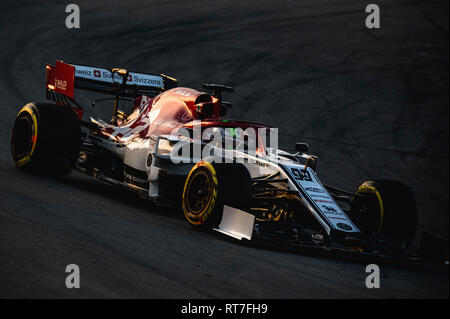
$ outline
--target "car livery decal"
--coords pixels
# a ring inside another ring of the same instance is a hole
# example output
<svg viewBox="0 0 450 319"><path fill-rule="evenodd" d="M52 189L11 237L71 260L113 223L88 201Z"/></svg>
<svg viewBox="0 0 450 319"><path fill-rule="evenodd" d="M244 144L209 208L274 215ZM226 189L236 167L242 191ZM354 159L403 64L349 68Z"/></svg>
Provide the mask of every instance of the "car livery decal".
<svg viewBox="0 0 450 319"><path fill-rule="evenodd" d="M117 74L112 75L111 71L103 68L93 67L73 64L71 66L75 67L75 77L104 82L107 83L122 83L122 77ZM133 72L129 72L128 77L126 83L128 85L134 85L152 87L161 88L165 87L164 86L163 76L155 75L145 74Z"/></svg>
<svg viewBox="0 0 450 319"><path fill-rule="evenodd" d="M288 175L297 187L300 192L316 210L334 229L345 232L359 232L358 228L354 225L341 208L337 204L334 200L328 193L320 182L312 169L308 167L306 171L304 171L304 166L300 165L296 165L280 164L280 166Z"/></svg>

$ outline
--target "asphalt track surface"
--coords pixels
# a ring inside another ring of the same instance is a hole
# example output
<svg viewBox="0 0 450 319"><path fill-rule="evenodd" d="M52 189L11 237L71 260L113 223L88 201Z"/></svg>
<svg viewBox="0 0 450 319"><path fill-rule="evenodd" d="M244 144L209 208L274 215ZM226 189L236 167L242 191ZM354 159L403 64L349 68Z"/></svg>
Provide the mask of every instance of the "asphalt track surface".
<svg viewBox="0 0 450 319"><path fill-rule="evenodd" d="M320 157L319 168L322 180L353 191L361 181L376 177L392 178L408 183L416 195L420 214L420 230L427 229L448 238L448 144L448 1L377 1L381 8L381 29L369 30L364 27L366 2L346 0L259 1L137 1L77 1L81 9L81 29L65 29L65 1L1 1L0 49L0 297L75 297L224 298L387 298L448 297L448 271L437 272L381 266L381 289L365 288L365 264L242 246L218 235L195 231L173 210L156 208L132 195L113 190L76 172L61 181L23 174L14 168L9 151L10 128L20 107L29 101L44 101L44 64L60 59L81 64L128 68L132 70L164 73L180 79L180 85L199 88L201 82L216 82L234 86L233 105L229 117L265 122L279 128L282 147L291 148L297 140L310 143L312 152ZM81 289L65 288L65 266L76 263L81 268ZM109 119L110 105L95 109L95 114Z"/></svg>

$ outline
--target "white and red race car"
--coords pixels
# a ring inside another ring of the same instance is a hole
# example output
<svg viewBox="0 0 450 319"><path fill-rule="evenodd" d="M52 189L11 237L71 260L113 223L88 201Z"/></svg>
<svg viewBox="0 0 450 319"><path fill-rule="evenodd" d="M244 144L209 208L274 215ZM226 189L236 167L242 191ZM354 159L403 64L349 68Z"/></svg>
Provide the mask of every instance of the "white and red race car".
<svg viewBox="0 0 450 319"><path fill-rule="evenodd" d="M316 173L317 157L308 154L308 144L296 143L296 152L290 153L273 146L274 130L265 125L244 121L226 120L222 118L231 104L223 101L222 93L233 91L230 87L213 84L203 84L205 92L178 86L176 79L160 74L148 74L72 64L57 61L55 65L47 65L46 82L47 98L55 103L28 103L18 113L11 135L11 151L14 162L20 170L52 175L64 175L75 169L109 184L129 189L158 204L180 207L188 223L202 229L211 229L240 240L261 240L283 246L309 248L360 255L411 258L408 248L416 233L417 211L414 197L409 188L400 182L388 180L376 180L363 182L353 193L323 184ZM97 119L83 120L83 109L74 99L74 89L83 89L109 94L113 97L93 101L92 104L108 99L114 101L112 119L108 122ZM134 109L128 114L119 109L119 104L131 97Z"/></svg>

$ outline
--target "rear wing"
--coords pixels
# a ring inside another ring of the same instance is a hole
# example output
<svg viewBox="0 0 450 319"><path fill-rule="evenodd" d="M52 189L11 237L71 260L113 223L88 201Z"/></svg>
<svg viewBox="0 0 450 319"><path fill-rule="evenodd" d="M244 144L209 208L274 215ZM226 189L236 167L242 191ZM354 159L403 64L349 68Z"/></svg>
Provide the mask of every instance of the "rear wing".
<svg viewBox="0 0 450 319"><path fill-rule="evenodd" d="M126 82L120 73L112 72L119 69L111 69L74 64L65 63L57 60L54 66L46 64L46 92L47 98L62 104L71 105L76 102L74 100L74 88L87 90L124 97L136 97L142 95L154 96L166 90L177 86L177 80L162 74L148 74L133 72L129 72L125 70L120 70L126 72Z"/></svg>

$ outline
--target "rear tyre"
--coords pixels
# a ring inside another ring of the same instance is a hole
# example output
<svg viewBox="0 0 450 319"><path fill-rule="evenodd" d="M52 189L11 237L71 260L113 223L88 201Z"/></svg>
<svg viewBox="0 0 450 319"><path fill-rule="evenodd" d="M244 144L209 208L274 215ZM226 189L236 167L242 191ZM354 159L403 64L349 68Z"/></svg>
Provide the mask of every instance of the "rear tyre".
<svg viewBox="0 0 450 319"><path fill-rule="evenodd" d="M405 243L410 245L416 233L418 216L415 198L408 186L400 182L391 180L376 180L365 182L359 186L355 194L350 213L351 218L364 233L369 234L376 232L384 234L391 238Z"/></svg>
<svg viewBox="0 0 450 319"><path fill-rule="evenodd" d="M53 176L63 176L69 174L79 154L81 138L81 130L78 118L73 110L68 107L51 104L29 103L18 112L11 134L11 152L14 163L21 171L40 173Z"/></svg>
<svg viewBox="0 0 450 319"><path fill-rule="evenodd" d="M182 198L182 208L187 221L192 225L201 228L212 228L216 227L220 224L223 213L223 206L226 205L243 210L247 210L250 206L252 198L252 181L249 173L243 164L213 164L206 162L198 162L191 170L185 181Z"/></svg>

